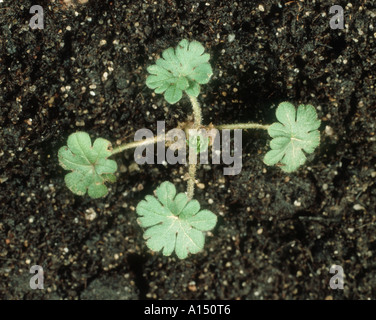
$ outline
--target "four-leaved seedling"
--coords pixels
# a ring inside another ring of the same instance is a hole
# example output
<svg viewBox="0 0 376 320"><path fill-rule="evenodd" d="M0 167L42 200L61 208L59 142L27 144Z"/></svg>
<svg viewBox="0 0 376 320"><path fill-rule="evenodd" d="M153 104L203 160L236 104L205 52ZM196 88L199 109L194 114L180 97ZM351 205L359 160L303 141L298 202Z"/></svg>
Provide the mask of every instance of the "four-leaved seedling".
<svg viewBox="0 0 376 320"><path fill-rule="evenodd" d="M264 163L268 165L279 164L284 172L295 172L306 160L305 153L312 153L319 144L320 136L318 129L320 125L315 109L312 105L299 105L297 109L289 102L281 102L275 111L278 122L268 125L249 123L227 124L206 126L202 124L201 108L197 98L201 90L200 85L208 83L213 73L209 61L210 55L204 52L204 47L197 41L190 42L184 39L176 47L165 50L155 64L146 68L150 74L146 80L146 85L157 93L162 94L168 103L175 104L186 94L191 101L193 113L193 122L187 122L187 129L215 128L219 130L228 129L266 129L272 138L270 144L271 150L265 154ZM175 252L178 258L183 259L202 250L205 242L205 232L212 230L217 222L217 216L212 212L205 209L201 210L199 202L193 199L197 164L189 164L188 172L187 193L177 193L175 186L169 181L162 182L155 192L155 196L148 195L137 206L138 223L145 229L144 236L147 246L154 251L162 251L163 255L168 256ZM115 182L116 162L107 158L125 150L148 144L153 144L163 140L161 136L132 142L113 148L108 140L98 138L92 143L88 134L84 132L75 132L68 137L67 146L61 147L58 152L59 162L64 169L72 171L65 176L66 185L73 193L81 196L87 194L93 198L100 198L109 193L105 182ZM188 137L187 142L198 153L208 149L210 145L209 139L198 135Z"/></svg>

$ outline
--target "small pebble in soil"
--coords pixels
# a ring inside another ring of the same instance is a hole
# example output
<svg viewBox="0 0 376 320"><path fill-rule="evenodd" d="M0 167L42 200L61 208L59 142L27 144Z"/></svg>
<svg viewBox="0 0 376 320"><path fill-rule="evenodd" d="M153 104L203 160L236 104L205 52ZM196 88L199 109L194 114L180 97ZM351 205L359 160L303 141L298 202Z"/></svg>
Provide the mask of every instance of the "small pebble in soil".
<svg viewBox="0 0 376 320"><path fill-rule="evenodd" d="M205 188L205 184L203 183L198 183L197 186L199 189L204 189Z"/></svg>
<svg viewBox="0 0 376 320"><path fill-rule="evenodd" d="M230 43L234 41L235 39L235 34L230 34L228 37L228 42Z"/></svg>
<svg viewBox="0 0 376 320"><path fill-rule="evenodd" d="M193 292L196 292L197 290L196 284L195 281L191 281L188 285L188 289Z"/></svg>
<svg viewBox="0 0 376 320"><path fill-rule="evenodd" d="M329 136L333 136L334 132L333 128L329 127L331 126L326 126L325 129L325 134Z"/></svg>
<svg viewBox="0 0 376 320"><path fill-rule="evenodd" d="M134 162L128 167L129 173L131 173L136 171L140 171L140 168L136 162Z"/></svg>
<svg viewBox="0 0 376 320"><path fill-rule="evenodd" d="M297 200L294 201L294 206L299 207L301 206L301 202Z"/></svg>
<svg viewBox="0 0 376 320"><path fill-rule="evenodd" d="M93 221L96 217L96 213L94 209L92 208L88 208L85 212L85 219L91 221Z"/></svg>
<svg viewBox="0 0 376 320"><path fill-rule="evenodd" d="M353 207L353 209L357 211L364 210L365 210L365 208L359 204L355 204Z"/></svg>

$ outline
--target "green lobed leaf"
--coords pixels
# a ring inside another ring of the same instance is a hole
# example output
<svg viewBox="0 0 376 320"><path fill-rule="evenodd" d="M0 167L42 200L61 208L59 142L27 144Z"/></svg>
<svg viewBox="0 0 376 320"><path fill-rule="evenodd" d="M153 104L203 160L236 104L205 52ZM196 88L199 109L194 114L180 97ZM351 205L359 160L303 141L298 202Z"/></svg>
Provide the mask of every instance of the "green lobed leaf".
<svg viewBox="0 0 376 320"><path fill-rule="evenodd" d="M193 254L197 253L203 249L205 241L205 237L203 232L208 231L214 228L218 219L215 214L208 210L200 210L200 206L197 200L188 200L187 195L183 193L176 194L176 187L171 183L167 181L161 184L155 191L157 198L149 195L137 205L136 211L139 217L138 222L142 228L147 228L144 233L144 237L149 248L154 251L162 251L163 255L170 256L174 251L180 259L186 259L189 253Z"/></svg>
<svg viewBox="0 0 376 320"><path fill-rule="evenodd" d="M213 73L209 63L210 55L204 52L204 48L199 42L195 41L190 42L185 39L181 40L176 48L169 48L163 51L161 58L157 59L155 65L150 66L146 69L150 74L146 80L146 85L156 93L160 94L164 93L164 98L171 104L178 102L181 98L184 90L189 95L197 97L200 92L200 84L207 84Z"/></svg>
<svg viewBox="0 0 376 320"><path fill-rule="evenodd" d="M273 138L270 144L271 150L267 152L264 158L264 163L268 165L274 165L280 162L282 170L286 172L291 172L297 170L299 166L303 165L306 160L306 156L304 152L309 153L313 152L320 142L320 134L318 130L321 121L317 119L317 114L315 108L311 105L299 105L298 110L289 102L281 102L276 111L276 116L279 122L272 124L268 129L269 135Z"/></svg>
<svg viewBox="0 0 376 320"><path fill-rule="evenodd" d="M117 177L113 174L117 169L117 165L115 161L107 159L111 154L111 142L102 138L97 138L92 146L90 136L85 132L78 132L71 134L68 138L67 145L60 148L58 152L59 164L66 170L72 170L65 177L65 182L68 188L75 194L83 196L87 192L90 197L95 198L99 198L104 196L109 192L104 182L115 182Z"/></svg>

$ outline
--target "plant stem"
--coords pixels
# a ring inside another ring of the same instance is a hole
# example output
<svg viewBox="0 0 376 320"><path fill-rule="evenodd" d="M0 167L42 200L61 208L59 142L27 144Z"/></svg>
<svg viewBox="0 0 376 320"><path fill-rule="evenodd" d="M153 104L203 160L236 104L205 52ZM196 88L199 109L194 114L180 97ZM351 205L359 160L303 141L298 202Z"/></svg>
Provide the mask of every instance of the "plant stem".
<svg viewBox="0 0 376 320"><path fill-rule="evenodd" d="M156 136L152 138L144 139L146 140L136 141L132 142L121 145L113 149L112 154L113 155L129 149L135 148L141 145L145 145L157 143L159 141L163 141L164 139L164 135L160 135L162 136Z"/></svg>
<svg viewBox="0 0 376 320"><path fill-rule="evenodd" d="M163 140L164 136L154 136L156 137L145 139L146 140L136 141L132 142L121 145L113 149L112 154L113 155L129 149L135 148L141 145L153 144ZM253 123L240 123L238 124L229 124L217 125L213 127L219 130L228 129L232 130L237 129L263 129L267 130L270 125L265 125ZM198 102L196 98L189 96L192 103L194 114L194 122L193 129L198 129L201 127L202 123L201 109ZM192 168L192 173L194 172Z"/></svg>
<svg viewBox="0 0 376 320"><path fill-rule="evenodd" d="M193 129L198 129L201 127L202 123L202 117L201 108L198 101L196 97L188 95L191 103L192 105L194 120ZM195 181L197 166L197 164L189 164L189 170L188 168L189 178L187 182L187 196L190 201L193 197L194 193Z"/></svg>
<svg viewBox="0 0 376 320"><path fill-rule="evenodd" d="M219 130L228 129L232 130L235 129L263 129L267 130L270 126L271 125L266 125L254 123L240 123L236 124L232 124L216 125L215 128Z"/></svg>
<svg viewBox="0 0 376 320"><path fill-rule="evenodd" d="M188 171L189 176L189 180L187 182L187 196L190 201L193 197L194 193L195 182L195 178L196 174L197 166L196 164L189 164Z"/></svg>
<svg viewBox="0 0 376 320"><path fill-rule="evenodd" d="M196 97L188 95L191 102L193 111L194 120L193 129L198 129L201 127L202 121L202 117L201 108L198 101Z"/></svg>

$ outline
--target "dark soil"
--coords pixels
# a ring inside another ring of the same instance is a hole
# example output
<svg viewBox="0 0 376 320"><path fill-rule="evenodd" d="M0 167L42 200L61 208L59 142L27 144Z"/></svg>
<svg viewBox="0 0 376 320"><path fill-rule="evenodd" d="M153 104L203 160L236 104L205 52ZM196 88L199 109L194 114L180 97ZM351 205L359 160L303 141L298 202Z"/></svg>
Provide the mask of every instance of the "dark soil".
<svg viewBox="0 0 376 320"><path fill-rule="evenodd" d="M141 1L91 0L86 4L39 0L45 14L45 30L31 30L29 8L36 2L26 0L12 1L4 0L0 5L0 264L0 298L5 299L324 299L376 299L376 185L376 87L376 1L336 1L345 11L345 29L331 29L329 25L331 1L177 1ZM84 129L92 138L103 137L116 144L133 140L136 129L149 128L156 132L156 120L165 120L169 130L190 116L191 108L186 97L172 108L145 86L146 69L165 48L176 45L183 38L200 41L211 55L214 76L199 98L203 106L204 122L217 124L248 121L271 124L275 119L274 110L282 100L315 105L321 120L321 145L298 172L286 175L277 167L266 167L262 161L270 140L265 131L243 132L243 169L238 176L223 176L223 165L200 166L197 177L204 188L197 188L196 195L202 206L215 212L219 218L217 226L207 238L204 251L181 261L175 256L166 257L148 250L142 237L143 231L137 224L135 209L138 202L165 180L175 182L179 191L184 191L186 167L177 165L154 165L134 166L133 151L115 157L119 167L118 179L106 198L97 200L73 195L64 184L65 171L58 165L57 152L72 132ZM43 267L45 274L44 290L33 290L29 288L30 267L37 264ZM343 290L331 290L329 269L333 264L342 266L345 274Z"/></svg>

